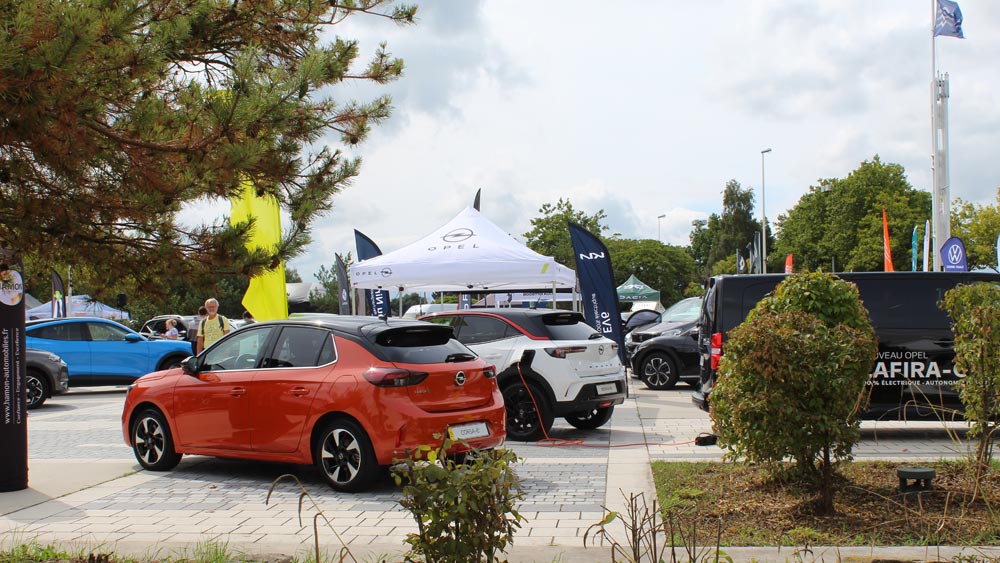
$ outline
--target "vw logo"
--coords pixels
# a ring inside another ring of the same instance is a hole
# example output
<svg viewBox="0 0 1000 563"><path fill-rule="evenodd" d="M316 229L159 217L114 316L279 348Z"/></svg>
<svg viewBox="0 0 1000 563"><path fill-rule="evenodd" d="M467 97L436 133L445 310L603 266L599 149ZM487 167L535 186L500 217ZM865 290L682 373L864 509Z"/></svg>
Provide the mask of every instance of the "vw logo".
<svg viewBox="0 0 1000 563"><path fill-rule="evenodd" d="M952 245L948 250L948 259L951 264L959 264L962 259L962 248L957 245Z"/></svg>
<svg viewBox="0 0 1000 563"><path fill-rule="evenodd" d="M599 345L598 349L598 353L599 355L603 355L605 351L605 349L604 345Z"/></svg>
<svg viewBox="0 0 1000 563"><path fill-rule="evenodd" d="M442 240L449 243L455 243L464 241L474 236L474 232L468 228L457 228L442 236Z"/></svg>
<svg viewBox="0 0 1000 563"><path fill-rule="evenodd" d="M455 376L455 385L461 387L466 383L466 376L463 371L458 371Z"/></svg>
<svg viewBox="0 0 1000 563"><path fill-rule="evenodd" d="M392 269L388 267L383 267L380 272L383 277L390 277L392 274Z"/></svg>

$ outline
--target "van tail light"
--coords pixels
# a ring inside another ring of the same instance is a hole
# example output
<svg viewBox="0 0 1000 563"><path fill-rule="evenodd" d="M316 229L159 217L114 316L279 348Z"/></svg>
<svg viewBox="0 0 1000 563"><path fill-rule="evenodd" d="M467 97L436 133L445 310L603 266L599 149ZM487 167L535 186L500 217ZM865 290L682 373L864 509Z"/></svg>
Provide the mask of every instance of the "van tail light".
<svg viewBox="0 0 1000 563"><path fill-rule="evenodd" d="M711 340L711 370L718 370L720 360L722 355L722 332L712 333Z"/></svg>
<svg viewBox="0 0 1000 563"><path fill-rule="evenodd" d="M372 367L364 372L363 377L370 383L377 387L388 388L393 388L410 386L418 384L428 377L428 372L419 372L396 368Z"/></svg>
<svg viewBox="0 0 1000 563"><path fill-rule="evenodd" d="M483 373L484 377L488 379L495 379L496 375L496 369L495 365L489 365L484 368Z"/></svg>
<svg viewBox="0 0 1000 563"><path fill-rule="evenodd" d="M556 358L565 359L569 353L574 353L585 352L588 348L585 346L565 346L567 347L545 348L544 350L549 355Z"/></svg>

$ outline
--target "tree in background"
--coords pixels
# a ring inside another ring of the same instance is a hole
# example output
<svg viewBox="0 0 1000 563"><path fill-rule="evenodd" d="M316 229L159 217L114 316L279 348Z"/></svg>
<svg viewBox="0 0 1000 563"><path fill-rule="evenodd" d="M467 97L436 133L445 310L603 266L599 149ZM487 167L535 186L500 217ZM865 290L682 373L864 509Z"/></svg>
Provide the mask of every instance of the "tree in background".
<svg viewBox="0 0 1000 563"><path fill-rule="evenodd" d="M683 298L685 289L695 278L695 262L685 248L663 244L655 240L612 239L605 242L612 257L615 283L619 285L624 282L633 274L651 287L660 291L660 302L667 306Z"/></svg>
<svg viewBox="0 0 1000 563"><path fill-rule="evenodd" d="M67 2L60 0L10 0L0 12L0 116L0 240L6 246L37 255L43 265L86 263L108 281L127 275L134 286L165 293L170 289L160 281L170 276L213 281L228 275L250 276L301 253L309 242L310 224L331 207L333 197L359 173L360 160L328 148L331 134L348 147L363 141L371 127L390 116L389 96L361 102L333 100L331 87L350 82L386 83L400 77L404 64L380 46L366 65L357 65L360 49L357 41L335 37L332 29L348 17L366 13L399 24L412 23L416 8L381 0L358 0L341 4L294 0L281 3L196 0L185 2L115 3ZM277 251L248 252L243 245L249 225L233 229L227 221L187 228L176 219L184 204L199 205L238 194L243 180L250 179L257 191L274 196L290 219Z"/></svg>
<svg viewBox="0 0 1000 563"><path fill-rule="evenodd" d="M931 197L929 192L914 189L907 180L902 166L892 163L884 164L876 154L872 160L864 162L844 179L822 179L806 193L792 209L778 218L778 234L774 255L781 257L793 252L797 270L880 271L883 267L882 208L886 210L888 220L893 263L898 270L908 270L911 262L911 236L914 225L923 225L931 214Z"/></svg>
<svg viewBox="0 0 1000 563"><path fill-rule="evenodd" d="M587 215L584 211L576 210L568 199L560 198L555 205L544 203L539 210L541 216L531 219L532 230L523 234L526 246L543 255L553 257L557 263L575 269L576 265L567 223L571 221L603 239L603 233L609 229L602 223L607 217L602 209L591 215Z"/></svg>
<svg viewBox="0 0 1000 563"><path fill-rule="evenodd" d="M727 182L723 191L723 208L721 214L711 214L707 221L699 220L693 222L694 229L690 236L690 251L697 265L700 277L707 277L718 272L715 264L731 259L733 266L730 272L728 267L718 273L735 273L735 255L738 250L747 258L747 245L753 241L760 231L760 222L753 218L754 204L754 196L751 188L743 189L737 180L733 179ZM774 245L769 243L769 249Z"/></svg>
<svg viewBox="0 0 1000 563"><path fill-rule="evenodd" d="M991 268L998 270L997 255L997 238L1000 233L1000 210L997 205L983 205L965 202L957 197L952 203L951 222L951 234L962 239L966 249L969 270ZM998 189L996 201L1000 206L1000 189Z"/></svg>

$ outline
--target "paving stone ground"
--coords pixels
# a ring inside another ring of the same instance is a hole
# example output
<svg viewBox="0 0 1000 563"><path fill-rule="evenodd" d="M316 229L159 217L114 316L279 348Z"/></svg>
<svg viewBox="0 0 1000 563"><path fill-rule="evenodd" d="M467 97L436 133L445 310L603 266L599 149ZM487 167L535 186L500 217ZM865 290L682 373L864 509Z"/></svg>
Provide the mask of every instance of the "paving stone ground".
<svg viewBox="0 0 1000 563"><path fill-rule="evenodd" d="M134 554L182 553L214 541L248 553L284 553L302 556L312 548L314 516L321 515L319 537L325 551L332 552L346 544L356 554L374 559L404 551L403 538L417 529L410 515L399 506L400 490L387 478L369 492L354 495L332 492L311 467L189 456L171 473L142 472L121 437L120 420L124 391L116 387L94 390L77 390L53 399L29 415L30 490L0 494L0 548L6 542L31 540L81 546L108 546ZM583 547L588 528L603 517L605 508L621 510L629 493L655 498L649 466L651 460L720 460L723 452L715 446L695 446L694 437L710 431L709 417L692 406L689 387L657 392L648 390L633 380L631 396L604 429L580 431L559 420L551 433L554 442L533 444L510 442L506 445L523 459L516 467L525 491L519 510L527 520L516 535L510 561L611 561L608 546ZM962 424L925 422L863 424L863 441L855 450L858 458L917 461L953 458L969 451ZM792 560L792 553L729 550L745 560ZM283 479L266 503L268 491L281 475L294 475L302 485ZM303 490L309 494L300 513L299 502Z"/></svg>

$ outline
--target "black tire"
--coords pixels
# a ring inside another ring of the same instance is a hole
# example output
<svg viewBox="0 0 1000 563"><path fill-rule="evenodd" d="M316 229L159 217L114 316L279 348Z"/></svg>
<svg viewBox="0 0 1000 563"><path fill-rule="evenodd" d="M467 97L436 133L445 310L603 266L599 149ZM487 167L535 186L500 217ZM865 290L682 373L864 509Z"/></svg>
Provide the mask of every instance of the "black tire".
<svg viewBox="0 0 1000 563"><path fill-rule="evenodd" d="M353 420L339 419L327 423L317 438L313 451L314 463L326 481L333 489L343 492L358 492L368 489L376 477L381 473L371 442L363 428Z"/></svg>
<svg viewBox="0 0 1000 563"><path fill-rule="evenodd" d="M161 361L157 371L177 368L181 366L181 362L185 359L185 356L177 355L171 355Z"/></svg>
<svg viewBox="0 0 1000 563"><path fill-rule="evenodd" d="M43 375L33 370L28 370L25 384L27 397L26 398L26 409L33 409L41 406L50 395L51 392L47 378Z"/></svg>
<svg viewBox="0 0 1000 563"><path fill-rule="evenodd" d="M517 441L533 442L544 438L552 426L554 418L543 391L536 385L529 382L527 388L519 381L515 381L505 387L502 391L507 416L506 429L508 438Z"/></svg>
<svg viewBox="0 0 1000 563"><path fill-rule="evenodd" d="M147 470L156 471L167 471L173 468L180 462L182 455L175 452L171 433L163 415L158 410L150 408L145 410L136 418L131 431L131 441L134 454L139 463Z"/></svg>
<svg viewBox="0 0 1000 563"><path fill-rule="evenodd" d="M614 410L613 406L599 408L595 408L570 415L565 417L565 420L571 425L579 429L592 430L600 427L607 423L611 418Z"/></svg>
<svg viewBox="0 0 1000 563"><path fill-rule="evenodd" d="M658 390L665 390L672 389L676 384L678 380L678 373L675 362L669 355L663 352L652 352L643 358L641 365L640 376L642 381L649 389Z"/></svg>

